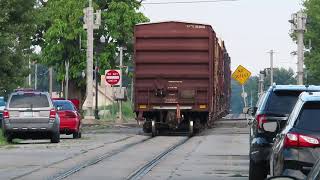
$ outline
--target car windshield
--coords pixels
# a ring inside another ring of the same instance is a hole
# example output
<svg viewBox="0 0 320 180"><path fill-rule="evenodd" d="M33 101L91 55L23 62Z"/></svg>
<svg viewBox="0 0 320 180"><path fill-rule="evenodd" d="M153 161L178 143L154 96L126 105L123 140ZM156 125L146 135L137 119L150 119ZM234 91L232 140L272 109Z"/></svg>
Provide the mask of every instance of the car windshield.
<svg viewBox="0 0 320 180"><path fill-rule="evenodd" d="M43 94L25 93L26 94L21 94L13 95L9 103L9 108L36 108L49 107L49 102L47 96Z"/></svg>
<svg viewBox="0 0 320 180"><path fill-rule="evenodd" d="M320 129L320 123L319 119L320 115L320 102L308 102L304 104L296 122L295 127L299 129L314 131L319 131Z"/></svg>
<svg viewBox="0 0 320 180"><path fill-rule="evenodd" d="M298 97L301 93L301 91L276 91L272 93L266 105L266 111L271 113L283 115L290 114L294 106L297 101Z"/></svg>
<svg viewBox="0 0 320 180"><path fill-rule="evenodd" d="M70 110L74 111L75 109L71 102L65 101L53 101L54 106L61 111L62 110Z"/></svg>

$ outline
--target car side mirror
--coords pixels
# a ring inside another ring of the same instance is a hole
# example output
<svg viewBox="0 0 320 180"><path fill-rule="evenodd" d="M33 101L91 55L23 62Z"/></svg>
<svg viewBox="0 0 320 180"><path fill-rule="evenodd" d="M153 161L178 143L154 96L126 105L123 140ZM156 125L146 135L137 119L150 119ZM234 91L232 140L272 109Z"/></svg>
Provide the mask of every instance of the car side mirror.
<svg viewBox="0 0 320 180"><path fill-rule="evenodd" d="M62 110L62 107L61 106L57 106L56 110L57 108L57 112L58 111Z"/></svg>
<svg viewBox="0 0 320 180"><path fill-rule="evenodd" d="M267 180L298 180L298 179L293 177L287 176L275 176L273 177L267 178Z"/></svg>
<svg viewBox="0 0 320 180"><path fill-rule="evenodd" d="M256 114L258 108L256 107L244 107L243 110L244 115L245 114L249 114L253 116Z"/></svg>
<svg viewBox="0 0 320 180"><path fill-rule="evenodd" d="M244 107L243 110L243 114L249 114L250 110L251 107Z"/></svg>

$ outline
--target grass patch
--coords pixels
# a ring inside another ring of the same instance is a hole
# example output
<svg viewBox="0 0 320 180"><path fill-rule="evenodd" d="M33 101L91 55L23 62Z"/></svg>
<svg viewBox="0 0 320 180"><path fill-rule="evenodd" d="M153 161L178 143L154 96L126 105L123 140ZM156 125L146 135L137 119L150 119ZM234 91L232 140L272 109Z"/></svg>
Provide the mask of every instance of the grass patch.
<svg viewBox="0 0 320 180"><path fill-rule="evenodd" d="M8 145L3 148L8 149L16 149L18 147L13 145L12 145Z"/></svg>
<svg viewBox="0 0 320 180"><path fill-rule="evenodd" d="M0 147L2 145L6 145L7 143L5 137L4 138L1 128L0 130Z"/></svg>
<svg viewBox="0 0 320 180"><path fill-rule="evenodd" d="M102 108L99 109L102 110L108 111L108 113L105 113L100 119L111 121L115 121L118 117L119 107L119 103L115 102L114 104L106 106ZM133 110L133 106L131 102L129 101L125 102L122 102L122 115L125 122L126 122L131 119L133 119L135 118L135 114Z"/></svg>

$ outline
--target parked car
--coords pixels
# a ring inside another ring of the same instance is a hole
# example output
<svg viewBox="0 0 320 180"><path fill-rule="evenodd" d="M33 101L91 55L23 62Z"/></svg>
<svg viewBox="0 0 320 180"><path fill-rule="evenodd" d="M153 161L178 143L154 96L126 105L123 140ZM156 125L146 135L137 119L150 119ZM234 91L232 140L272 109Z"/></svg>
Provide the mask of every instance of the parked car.
<svg viewBox="0 0 320 180"><path fill-rule="evenodd" d="M60 134L65 134L69 135L72 134L74 139L79 138L81 138L81 117L77 110L77 109L73 103L69 100L53 100L53 103L57 110L60 118Z"/></svg>
<svg viewBox="0 0 320 180"><path fill-rule="evenodd" d="M320 178L320 159L318 159L316 164L315 164L310 172L307 177L302 179L303 180L319 180ZM271 177L270 177L266 180L299 180L298 178L290 176L273 176Z"/></svg>
<svg viewBox="0 0 320 180"><path fill-rule="evenodd" d="M271 156L270 161L270 172L272 176L279 175L288 175L296 177L302 180L308 174L314 164L320 157L320 123L319 119L320 115L320 92L308 93L306 92L301 94L291 114L285 127L281 133L276 136L274 144L272 148Z"/></svg>
<svg viewBox="0 0 320 180"><path fill-rule="evenodd" d="M249 122L250 126L250 150L249 155L250 159L249 174L249 180L264 180L269 173L269 165L270 153L273 141L275 137L282 129L286 123L287 118L291 112L300 94L304 91L320 91L320 86L313 86L291 85L272 85L266 92L262 97L257 107L251 107L251 113L254 118ZM269 122L279 121L279 126L275 129L268 127Z"/></svg>
<svg viewBox="0 0 320 180"><path fill-rule="evenodd" d="M44 92L40 92L31 90L24 90L20 89L10 95L5 110L4 108L3 118L4 118L2 123L3 127L3 132L8 142L12 142L12 139L16 138L23 139L50 139L52 143L56 143L60 142L60 130L59 132L60 122L59 117L54 107L50 97L48 93Z"/></svg>
<svg viewBox="0 0 320 180"><path fill-rule="evenodd" d="M0 97L0 128L2 128L2 124L3 114L4 109L6 104L4 100L4 97Z"/></svg>
<svg viewBox="0 0 320 180"><path fill-rule="evenodd" d="M80 110L80 103L79 99L73 99L75 98L71 99L67 99L71 101L78 111ZM52 100L67 100L64 98L52 98Z"/></svg>

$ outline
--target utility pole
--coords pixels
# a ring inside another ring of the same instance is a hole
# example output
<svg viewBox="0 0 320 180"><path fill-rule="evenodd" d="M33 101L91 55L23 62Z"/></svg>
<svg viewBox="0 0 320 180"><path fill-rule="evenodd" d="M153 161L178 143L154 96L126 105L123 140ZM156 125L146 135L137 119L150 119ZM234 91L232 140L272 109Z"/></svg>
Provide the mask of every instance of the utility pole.
<svg viewBox="0 0 320 180"><path fill-rule="evenodd" d="M250 93L251 94L250 101L250 107L253 107L253 95L251 90Z"/></svg>
<svg viewBox="0 0 320 180"><path fill-rule="evenodd" d="M95 68L95 112L94 110L95 119L100 119L99 116L98 101L99 91L98 92L99 84L98 86L99 79L97 78L100 78L99 69L99 56L97 56L96 61ZM96 51L97 55L99 54L101 50L101 46L105 46L104 45L106 41L106 39L104 35L103 34L100 38L99 43L100 43L96 49Z"/></svg>
<svg viewBox="0 0 320 180"><path fill-rule="evenodd" d="M244 107L247 107L247 93L245 92L244 85L242 85L242 92L241 96L243 97L244 103Z"/></svg>
<svg viewBox="0 0 320 180"><path fill-rule="evenodd" d="M65 82L66 80L65 91L65 99L68 99L69 83L69 61L68 59L65 63L66 71L66 75Z"/></svg>
<svg viewBox="0 0 320 180"><path fill-rule="evenodd" d="M263 94L264 90L264 71L260 71L259 78L259 91L258 89L259 93L258 91L258 97L259 97Z"/></svg>
<svg viewBox="0 0 320 180"><path fill-rule="evenodd" d="M87 82L86 86L86 90L87 96L86 95L87 107L87 114L86 114L89 118L89 119L93 119L89 117L92 117L93 115L93 36L94 16L94 10L92 6L92 0L89 0L89 6L86 10L87 15L86 13L87 36L87 69L86 82Z"/></svg>
<svg viewBox="0 0 320 180"><path fill-rule="evenodd" d="M51 66L49 69L49 93L50 97L52 97L53 85L53 78L52 80L53 73L53 69Z"/></svg>
<svg viewBox="0 0 320 180"><path fill-rule="evenodd" d="M123 78L122 74L123 62L123 51L124 49L121 45L120 50L120 78L121 76L120 81L120 91L122 94L122 85L123 81L122 83ZM120 100L119 105L119 119L118 123L122 123L122 100Z"/></svg>
<svg viewBox="0 0 320 180"><path fill-rule="evenodd" d="M274 51L273 50L269 50L271 51L267 53L270 53L270 83L272 87L273 84L273 59Z"/></svg>
<svg viewBox="0 0 320 180"><path fill-rule="evenodd" d="M95 114L94 112L95 116L95 119L99 119L99 115L98 104L98 83L99 69L98 65L99 57L96 58L95 71Z"/></svg>
<svg viewBox="0 0 320 180"><path fill-rule="evenodd" d="M94 43L93 45L94 40L93 35L94 29L98 29L101 23L101 10L97 11L96 15L96 19L95 20L94 14L94 10L92 4L92 0L89 0L89 7L84 9L85 18L84 19L85 23L82 27L87 30L87 64L86 85L86 93L87 111L85 119L94 119L93 112L93 49Z"/></svg>
<svg viewBox="0 0 320 180"><path fill-rule="evenodd" d="M288 21L292 24L292 31L296 33L297 37L297 52L298 58L297 69L298 81L298 85L303 85L304 69L303 70L304 60L304 34L306 30L306 26L307 16L302 10L298 12L293 14L292 15L292 19Z"/></svg>
<svg viewBox="0 0 320 180"><path fill-rule="evenodd" d="M37 89L37 79L38 67L36 62L35 64L35 82L34 87L36 91Z"/></svg>
<svg viewBox="0 0 320 180"><path fill-rule="evenodd" d="M134 89L133 90L134 86L134 80L132 77L131 84L131 103L133 103Z"/></svg>
<svg viewBox="0 0 320 180"><path fill-rule="evenodd" d="M29 88L32 88L32 84L31 86L32 81L31 68L31 62L29 58L29 68L30 72L28 78L28 84Z"/></svg>

